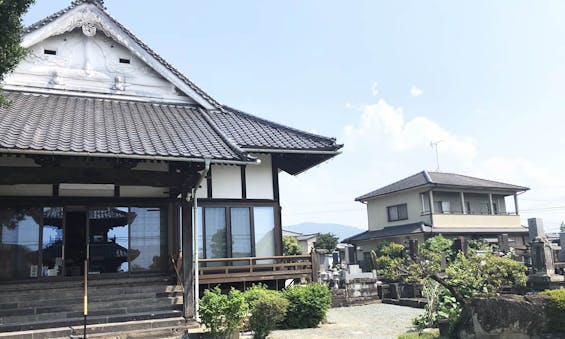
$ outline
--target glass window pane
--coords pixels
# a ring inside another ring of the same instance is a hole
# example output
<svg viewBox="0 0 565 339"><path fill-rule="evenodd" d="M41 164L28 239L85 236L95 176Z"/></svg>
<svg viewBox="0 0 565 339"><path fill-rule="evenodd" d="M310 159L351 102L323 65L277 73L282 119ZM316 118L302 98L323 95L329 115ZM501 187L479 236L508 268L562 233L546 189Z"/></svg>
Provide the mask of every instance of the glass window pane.
<svg viewBox="0 0 565 339"><path fill-rule="evenodd" d="M232 257L247 257L251 256L251 237L250 214L250 208L231 208L231 224L232 246Z"/></svg>
<svg viewBox="0 0 565 339"><path fill-rule="evenodd" d="M206 258L226 258L227 256L226 220L225 213L225 208L205 208L206 252Z"/></svg>
<svg viewBox="0 0 565 339"><path fill-rule="evenodd" d="M109 207L107 208L98 208L89 210L88 215L89 235L90 245L89 254L90 258L89 267L89 274L127 272L128 270L128 207Z"/></svg>
<svg viewBox="0 0 565 339"><path fill-rule="evenodd" d="M203 239L203 228L202 211L202 207L198 207L197 210L197 217L198 237L198 254L199 258L204 258L204 249L203 244L204 246Z"/></svg>
<svg viewBox="0 0 565 339"><path fill-rule="evenodd" d="M134 272L143 271L157 271L165 269L167 262L167 229L166 210L158 208L131 208L130 213L130 241L131 247L129 251L130 263L130 270Z"/></svg>
<svg viewBox="0 0 565 339"><path fill-rule="evenodd" d="M0 208L0 280L12 279L33 278L38 277L39 224L41 214L41 210L37 208Z"/></svg>
<svg viewBox="0 0 565 339"><path fill-rule="evenodd" d="M63 222L63 207L51 207L43 209L43 214L42 258L42 276L61 276L63 273L63 255L62 251L63 247L63 235L64 231Z"/></svg>
<svg viewBox="0 0 565 339"><path fill-rule="evenodd" d="M275 256L275 243L274 230L275 226L274 221L274 207L254 207L254 217L255 237L256 255L257 257L264 256Z"/></svg>

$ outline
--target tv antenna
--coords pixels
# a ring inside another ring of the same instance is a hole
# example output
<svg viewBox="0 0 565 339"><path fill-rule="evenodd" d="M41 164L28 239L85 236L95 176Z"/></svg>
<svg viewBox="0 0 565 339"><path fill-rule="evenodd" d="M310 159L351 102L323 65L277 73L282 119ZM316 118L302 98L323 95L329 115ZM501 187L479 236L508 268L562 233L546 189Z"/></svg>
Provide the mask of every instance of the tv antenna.
<svg viewBox="0 0 565 339"><path fill-rule="evenodd" d="M440 169L439 161L438 146L439 143L443 142L443 140L433 141L433 139L430 143L430 146L433 148L435 148L436 162L436 171L439 171Z"/></svg>

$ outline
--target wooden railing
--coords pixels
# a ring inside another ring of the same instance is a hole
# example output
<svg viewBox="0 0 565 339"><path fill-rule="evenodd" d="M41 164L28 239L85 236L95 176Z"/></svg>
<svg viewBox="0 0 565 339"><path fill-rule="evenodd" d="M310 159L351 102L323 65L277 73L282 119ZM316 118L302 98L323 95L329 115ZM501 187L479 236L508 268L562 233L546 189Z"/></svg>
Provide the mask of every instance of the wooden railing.
<svg viewBox="0 0 565 339"><path fill-rule="evenodd" d="M296 255L292 256L247 257L233 258L225 258L203 259L199 259L199 284L216 284L234 282L246 282L305 278L309 280L317 281L317 270L313 270L316 260L315 256L307 255Z"/></svg>

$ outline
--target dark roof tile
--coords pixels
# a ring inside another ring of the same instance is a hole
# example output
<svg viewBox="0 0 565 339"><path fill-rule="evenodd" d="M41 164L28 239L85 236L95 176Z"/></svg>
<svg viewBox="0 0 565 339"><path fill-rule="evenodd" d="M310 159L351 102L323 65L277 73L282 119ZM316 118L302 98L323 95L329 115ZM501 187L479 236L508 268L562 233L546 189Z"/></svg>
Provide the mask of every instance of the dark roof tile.
<svg viewBox="0 0 565 339"><path fill-rule="evenodd" d="M51 95L6 91L5 95L10 102L9 106L0 108L0 130L5 132L0 135L0 147L5 148L34 150L91 153L131 154L173 157L201 158L205 157L224 160L247 160L246 156L234 146L226 142L220 133L207 123L202 110L192 106L166 105L159 105L151 103L80 97L65 95Z"/></svg>
<svg viewBox="0 0 565 339"><path fill-rule="evenodd" d="M516 192L528 190L530 188L500 182L457 174L451 173L435 172L423 171L418 173L358 197L354 200L359 201L365 201L368 199L388 194L422 186L453 187L462 187L476 189L490 189L511 191Z"/></svg>

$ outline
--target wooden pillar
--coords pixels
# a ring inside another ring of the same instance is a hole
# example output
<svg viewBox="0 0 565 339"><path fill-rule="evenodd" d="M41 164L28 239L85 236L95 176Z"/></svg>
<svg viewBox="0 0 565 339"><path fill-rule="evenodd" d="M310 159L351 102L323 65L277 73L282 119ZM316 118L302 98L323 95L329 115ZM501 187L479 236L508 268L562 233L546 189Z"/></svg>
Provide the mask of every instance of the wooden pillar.
<svg viewBox="0 0 565 339"><path fill-rule="evenodd" d="M316 250L314 248L311 252L312 273L312 282L314 283L318 282L319 274L319 257Z"/></svg>
<svg viewBox="0 0 565 339"><path fill-rule="evenodd" d="M181 204L182 210L182 234L183 274L183 284L184 288L183 295L183 316L186 318L194 318L194 291L193 256L192 225L192 220L191 205L184 199Z"/></svg>

